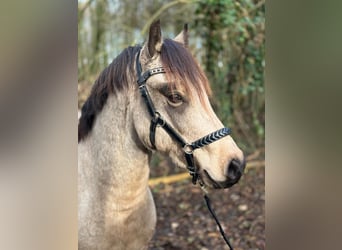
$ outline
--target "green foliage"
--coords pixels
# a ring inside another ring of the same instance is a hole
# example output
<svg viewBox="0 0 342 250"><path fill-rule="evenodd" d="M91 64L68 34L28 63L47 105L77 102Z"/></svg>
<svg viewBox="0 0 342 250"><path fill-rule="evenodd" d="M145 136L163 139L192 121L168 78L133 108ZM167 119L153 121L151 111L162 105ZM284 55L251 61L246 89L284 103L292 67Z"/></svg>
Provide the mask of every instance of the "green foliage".
<svg viewBox="0 0 342 250"><path fill-rule="evenodd" d="M253 150L257 146L264 145L264 68L265 64L264 59L265 43L264 45L265 27L264 20L265 5L263 0L240 0L236 1L228 0L210 0L208 1L199 1L195 14L195 26L201 37L205 51L202 58L208 76L212 84L215 98L213 101L215 108L223 122L232 127L236 133L238 132L243 142L245 149Z"/></svg>

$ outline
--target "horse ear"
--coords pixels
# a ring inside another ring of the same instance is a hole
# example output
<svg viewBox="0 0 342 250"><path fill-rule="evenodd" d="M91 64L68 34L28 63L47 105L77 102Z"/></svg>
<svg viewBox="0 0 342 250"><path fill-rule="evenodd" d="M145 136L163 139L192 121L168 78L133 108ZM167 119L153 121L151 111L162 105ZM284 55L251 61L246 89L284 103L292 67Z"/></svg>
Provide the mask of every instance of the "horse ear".
<svg viewBox="0 0 342 250"><path fill-rule="evenodd" d="M148 40L147 42L147 46L146 45L145 48L147 47L148 50L148 55L151 57L153 57L156 53L161 51L162 41L161 29L160 24L160 20L156 20L158 21L153 22L150 27Z"/></svg>
<svg viewBox="0 0 342 250"><path fill-rule="evenodd" d="M176 41L183 44L186 47L188 47L188 24L186 24L188 23L184 24L184 28L183 29L174 39Z"/></svg>

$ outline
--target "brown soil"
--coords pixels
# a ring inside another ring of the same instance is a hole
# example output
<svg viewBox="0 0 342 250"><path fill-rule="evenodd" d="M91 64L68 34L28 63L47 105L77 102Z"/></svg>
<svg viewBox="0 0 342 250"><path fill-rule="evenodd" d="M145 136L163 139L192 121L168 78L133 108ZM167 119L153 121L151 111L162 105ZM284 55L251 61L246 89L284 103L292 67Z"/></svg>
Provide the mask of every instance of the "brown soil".
<svg viewBox="0 0 342 250"><path fill-rule="evenodd" d="M152 241L149 246L149 250L220 250L229 249L219 233L218 229L205 204L202 190L197 186L192 185L190 178L170 184L159 184L153 187L152 190L157 210L157 225L156 232ZM209 194L214 209L229 239L235 250L258 250L265 249L265 219L264 215L265 191L264 166L247 168L244 175L238 184L229 189L213 191ZM175 173L184 172L171 167L167 161L160 161L157 166L152 167L152 177L174 174Z"/></svg>

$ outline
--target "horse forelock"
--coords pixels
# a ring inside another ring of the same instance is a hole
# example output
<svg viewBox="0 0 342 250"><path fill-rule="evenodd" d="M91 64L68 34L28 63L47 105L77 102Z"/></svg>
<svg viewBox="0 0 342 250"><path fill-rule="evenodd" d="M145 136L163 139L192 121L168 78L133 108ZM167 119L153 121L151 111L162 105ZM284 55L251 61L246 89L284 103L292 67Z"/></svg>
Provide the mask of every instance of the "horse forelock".
<svg viewBox="0 0 342 250"><path fill-rule="evenodd" d="M187 48L182 44L171 39L164 39L163 44L161 50L161 61L166 71L166 76L168 80L172 87L176 88L181 85L183 86L189 95L191 97L195 95L199 96L200 100L204 102L205 93L209 97L211 94L211 89L207 78L204 72L199 65Z"/></svg>

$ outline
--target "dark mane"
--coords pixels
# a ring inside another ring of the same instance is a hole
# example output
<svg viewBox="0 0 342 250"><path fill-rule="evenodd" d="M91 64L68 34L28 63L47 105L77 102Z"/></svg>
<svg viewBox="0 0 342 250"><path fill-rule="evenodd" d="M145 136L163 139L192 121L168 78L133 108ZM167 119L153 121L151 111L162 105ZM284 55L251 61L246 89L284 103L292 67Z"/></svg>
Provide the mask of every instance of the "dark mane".
<svg viewBox="0 0 342 250"><path fill-rule="evenodd" d="M108 67L104 69L93 85L90 95L82 107L82 112L78 126L78 143L87 136L93 127L97 114L102 110L108 98L109 94L114 94L124 89L127 89L129 84L136 79L135 66L135 57L142 46L127 47L122 53L118 55ZM181 44L171 39L164 39L161 49L161 60L166 72L166 76L173 89L180 85L184 86L190 96L196 94L203 100L204 93L211 95L211 90L207 78L189 51ZM195 92L190 89L192 86Z"/></svg>
<svg viewBox="0 0 342 250"><path fill-rule="evenodd" d="M134 73L134 68L135 56L141 48L141 46L137 46L133 47L128 47L115 58L112 63L103 70L98 78L95 82L93 86L90 94L88 98L84 104L82 108L82 112L81 116L79 120L78 129L78 142L79 142L88 135L92 128L97 115L103 108L108 98L109 94L115 93L119 91L128 87L129 82L130 78Z"/></svg>

